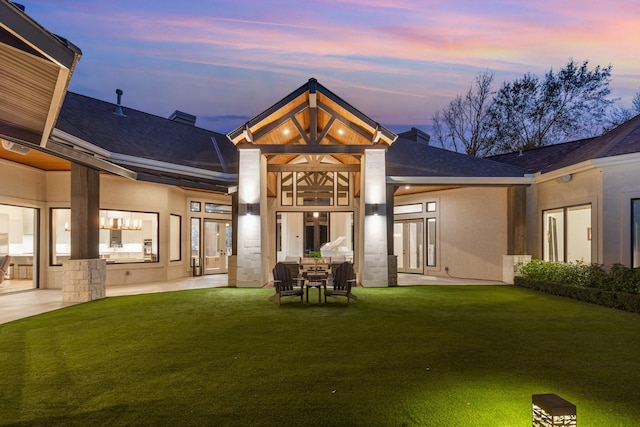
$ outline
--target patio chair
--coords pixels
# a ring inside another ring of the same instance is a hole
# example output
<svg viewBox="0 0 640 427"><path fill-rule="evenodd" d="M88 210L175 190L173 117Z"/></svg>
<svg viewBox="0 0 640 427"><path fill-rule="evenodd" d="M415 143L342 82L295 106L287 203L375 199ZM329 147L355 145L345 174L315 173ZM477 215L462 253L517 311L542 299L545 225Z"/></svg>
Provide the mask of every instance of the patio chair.
<svg viewBox="0 0 640 427"><path fill-rule="evenodd" d="M274 284L276 291L275 296L278 300L280 306L281 304L282 297L300 297L301 302L303 302L304 287L301 284L304 279L300 278L292 278L290 269L283 262L278 262L273 269Z"/></svg>
<svg viewBox="0 0 640 427"><path fill-rule="evenodd" d="M354 273L353 265L349 262L344 262L337 268L333 278L332 289L325 290L325 304L327 301L327 296L343 296L347 298L347 303L348 305L351 299L357 300L357 298L351 291L353 286L355 286L356 282L355 271Z"/></svg>
<svg viewBox="0 0 640 427"><path fill-rule="evenodd" d="M11 256L9 255L5 255L0 261L0 284L3 282L5 277L8 276L8 271L10 264L11 260Z"/></svg>

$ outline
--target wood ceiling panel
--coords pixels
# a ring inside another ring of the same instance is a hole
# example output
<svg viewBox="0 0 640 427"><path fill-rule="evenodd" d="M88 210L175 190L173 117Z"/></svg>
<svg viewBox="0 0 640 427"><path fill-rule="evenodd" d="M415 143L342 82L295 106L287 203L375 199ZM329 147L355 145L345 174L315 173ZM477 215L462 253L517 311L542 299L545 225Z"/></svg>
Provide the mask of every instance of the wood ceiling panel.
<svg viewBox="0 0 640 427"><path fill-rule="evenodd" d="M0 145L0 159L3 159L18 163L46 171L70 171L70 162L41 152L33 149L30 150L28 154L24 155L19 154L6 150Z"/></svg>
<svg viewBox="0 0 640 427"><path fill-rule="evenodd" d="M0 120L5 122L12 123L24 128L35 131L42 132L51 103L51 92L57 82L58 69L55 65L40 58L22 52L10 46L0 44L0 55L2 62L0 69Z"/></svg>

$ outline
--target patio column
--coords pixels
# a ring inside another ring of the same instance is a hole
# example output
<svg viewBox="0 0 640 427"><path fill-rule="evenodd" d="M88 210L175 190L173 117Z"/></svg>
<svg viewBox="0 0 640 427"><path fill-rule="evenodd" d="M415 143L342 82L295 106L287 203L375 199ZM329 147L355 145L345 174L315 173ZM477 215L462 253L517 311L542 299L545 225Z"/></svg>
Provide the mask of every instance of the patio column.
<svg viewBox="0 0 640 427"><path fill-rule="evenodd" d="M362 182L361 191L365 194L361 199L361 210L364 214L363 247L363 258L361 273L361 279L363 286L374 287L388 287L388 276L387 215L386 205L387 199L386 188L385 149L365 149L361 167Z"/></svg>
<svg viewBox="0 0 640 427"><path fill-rule="evenodd" d="M237 246L236 269L236 286L241 287L260 287L269 280L262 271L269 271L263 267L263 263L268 263L268 259L262 259L268 256L267 233L260 232L266 225L266 178L266 161L261 154L260 148L241 148L239 152L238 208Z"/></svg>
<svg viewBox="0 0 640 427"><path fill-rule="evenodd" d="M106 260L99 258L99 223L100 171L75 163L71 163L71 216L70 220L71 232L71 249L70 260L63 263L63 281L62 298L63 302L84 302L104 298L106 294Z"/></svg>

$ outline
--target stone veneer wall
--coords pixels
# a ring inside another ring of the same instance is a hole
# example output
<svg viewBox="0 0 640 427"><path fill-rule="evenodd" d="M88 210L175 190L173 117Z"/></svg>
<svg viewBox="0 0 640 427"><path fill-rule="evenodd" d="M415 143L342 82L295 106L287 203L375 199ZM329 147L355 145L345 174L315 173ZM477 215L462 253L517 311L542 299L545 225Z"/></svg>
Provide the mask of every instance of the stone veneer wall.
<svg viewBox="0 0 640 427"><path fill-rule="evenodd" d="M63 275L62 302L86 302L106 297L106 259L81 259L79 260L69 260L63 263Z"/></svg>

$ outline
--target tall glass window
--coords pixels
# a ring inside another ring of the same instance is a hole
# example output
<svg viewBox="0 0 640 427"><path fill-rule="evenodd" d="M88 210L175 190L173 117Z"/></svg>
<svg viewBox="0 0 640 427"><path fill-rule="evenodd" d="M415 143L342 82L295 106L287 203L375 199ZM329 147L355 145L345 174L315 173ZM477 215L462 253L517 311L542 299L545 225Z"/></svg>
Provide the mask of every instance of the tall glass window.
<svg viewBox="0 0 640 427"><path fill-rule="evenodd" d="M181 260L181 229L182 231L181 222L181 216L172 214L170 216L170 261L177 261Z"/></svg>
<svg viewBox="0 0 640 427"><path fill-rule="evenodd" d="M591 205L582 205L543 211L543 259L547 261L564 262L578 262L591 263L591 242L592 236L591 213Z"/></svg>
<svg viewBox="0 0 640 427"><path fill-rule="evenodd" d="M436 266L436 218L427 218L427 266L433 267Z"/></svg>
<svg viewBox="0 0 640 427"><path fill-rule="evenodd" d="M108 210L100 210L99 229L99 256L107 260L107 263L127 263L158 262L158 213ZM51 226L52 234L51 265L61 265L64 260L69 259L71 252L70 231L70 219L71 211L67 208L52 208L51 213Z"/></svg>
<svg viewBox="0 0 640 427"><path fill-rule="evenodd" d="M632 267L636 268L640 267L640 199L633 199L631 207L632 211L631 218L632 216L632 234L631 238L632 248Z"/></svg>

